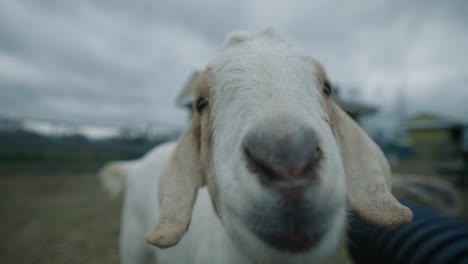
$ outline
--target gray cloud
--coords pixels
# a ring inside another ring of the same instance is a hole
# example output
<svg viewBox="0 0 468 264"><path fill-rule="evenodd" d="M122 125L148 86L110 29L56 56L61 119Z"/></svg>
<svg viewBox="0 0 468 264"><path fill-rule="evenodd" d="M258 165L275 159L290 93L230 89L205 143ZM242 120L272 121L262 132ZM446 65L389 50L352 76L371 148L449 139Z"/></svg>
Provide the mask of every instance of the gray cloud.
<svg viewBox="0 0 468 264"><path fill-rule="evenodd" d="M467 122L465 102L468 97L468 89L464 88L468 77L468 36L466 32L468 4L464 1L357 1L350 2L334 1L239 1L229 3L225 1L75 1L10 1L0 3L0 113L123 125L139 125L151 122L168 126L184 126L187 117L185 112L175 106L175 99L193 70L201 69L220 50L225 34L238 29L254 31L270 25L277 27L307 49L324 64L331 78L343 87L345 96L349 87L359 87L361 91L358 95L361 99L381 106L382 117L392 117L397 99L403 90L406 97L408 113L429 112L445 115Z"/></svg>

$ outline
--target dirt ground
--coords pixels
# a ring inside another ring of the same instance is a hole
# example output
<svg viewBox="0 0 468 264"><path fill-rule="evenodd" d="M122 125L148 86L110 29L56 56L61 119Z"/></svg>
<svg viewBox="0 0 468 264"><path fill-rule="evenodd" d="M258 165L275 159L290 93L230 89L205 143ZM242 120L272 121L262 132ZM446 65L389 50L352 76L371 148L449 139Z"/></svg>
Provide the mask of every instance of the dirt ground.
<svg viewBox="0 0 468 264"><path fill-rule="evenodd" d="M15 263L22 264L37 263L64 264L85 263L89 264L118 263L118 231L120 215L121 200L111 201L104 194L96 177L89 175L68 175L46 176L22 175L18 176L0 176L0 264Z"/></svg>

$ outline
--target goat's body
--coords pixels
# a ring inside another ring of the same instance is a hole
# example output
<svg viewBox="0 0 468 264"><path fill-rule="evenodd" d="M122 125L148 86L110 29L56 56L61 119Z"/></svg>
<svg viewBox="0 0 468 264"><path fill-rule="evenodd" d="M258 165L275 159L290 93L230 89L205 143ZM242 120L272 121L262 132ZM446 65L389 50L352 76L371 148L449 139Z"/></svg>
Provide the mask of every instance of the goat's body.
<svg viewBox="0 0 468 264"><path fill-rule="evenodd" d="M168 143L158 147L149 153L142 159L136 162L132 169L128 171L128 177L126 177L126 188L124 201L123 216L121 227L120 246L122 262L126 264L140 264L147 263L149 258L156 256L158 264L171 263L248 263L244 256L235 248L227 236L213 208L207 188L200 189L195 205L190 228L178 245L172 248L161 250L146 244L145 235L159 217L159 208L156 189L158 190L159 175L175 146L175 143Z"/></svg>

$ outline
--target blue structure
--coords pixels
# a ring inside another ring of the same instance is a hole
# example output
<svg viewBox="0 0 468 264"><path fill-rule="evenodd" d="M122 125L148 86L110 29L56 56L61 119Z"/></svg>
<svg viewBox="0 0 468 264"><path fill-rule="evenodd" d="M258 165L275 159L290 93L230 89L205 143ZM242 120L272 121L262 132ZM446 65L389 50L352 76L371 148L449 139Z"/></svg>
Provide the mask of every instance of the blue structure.
<svg viewBox="0 0 468 264"><path fill-rule="evenodd" d="M402 203L411 208L414 213L414 218L412 223L392 230L376 227L366 223L353 215L350 225L350 235L349 248L351 254L357 263L368 264L442 264L468 264L468 226L464 223L441 215L429 209L423 208L407 202L402 201Z"/></svg>

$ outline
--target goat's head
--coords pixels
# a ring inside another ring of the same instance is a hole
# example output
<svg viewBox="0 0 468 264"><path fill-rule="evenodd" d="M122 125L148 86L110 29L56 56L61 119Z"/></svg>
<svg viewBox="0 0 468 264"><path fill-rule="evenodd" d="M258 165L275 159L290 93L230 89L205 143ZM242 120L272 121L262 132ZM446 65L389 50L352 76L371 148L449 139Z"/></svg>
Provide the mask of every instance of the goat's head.
<svg viewBox="0 0 468 264"><path fill-rule="evenodd" d="M381 226L392 227L409 222L412 217L411 211L400 204L390 193L391 183L389 166L381 151L350 117L333 102L333 91L321 65L270 28L255 35L234 34L229 37L222 53L199 79L193 110L194 114L188 128L180 138L169 164L161 176L159 194L161 209L159 223L147 236L148 242L160 247L170 247L177 243L188 228L198 187L207 185L216 211L231 238L247 255L259 257L263 254L271 256L312 257L320 258L330 253L337 245L343 234L348 206L367 221Z"/></svg>

